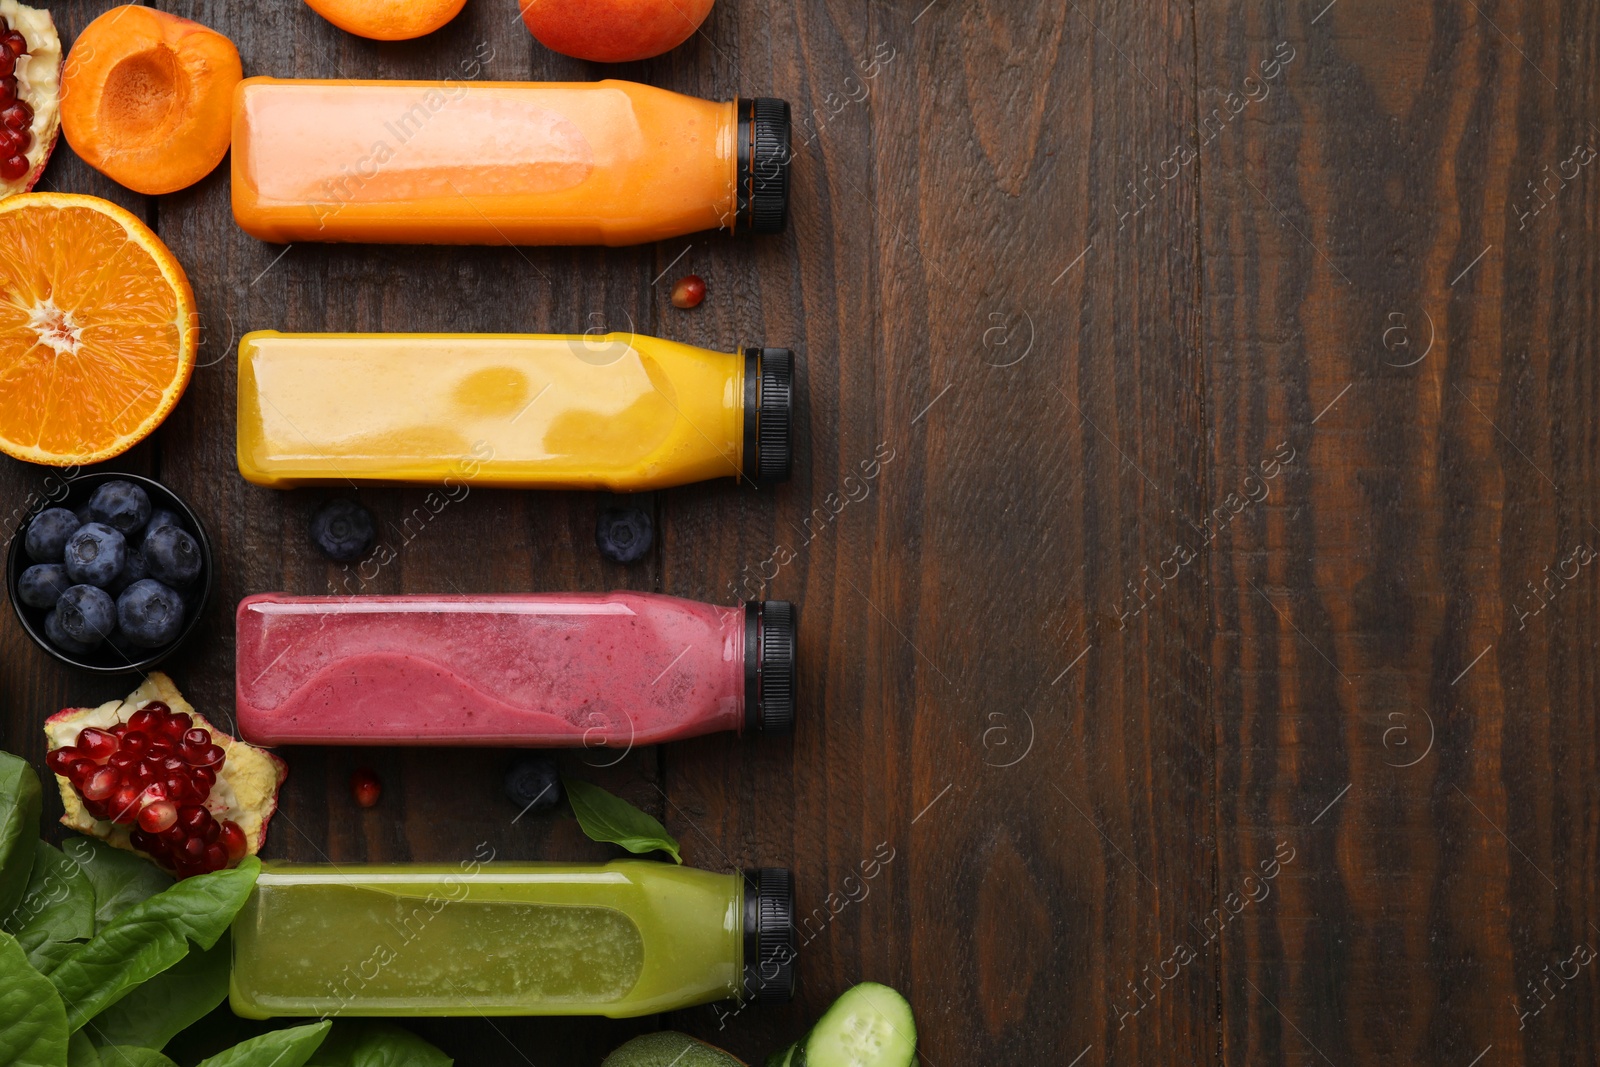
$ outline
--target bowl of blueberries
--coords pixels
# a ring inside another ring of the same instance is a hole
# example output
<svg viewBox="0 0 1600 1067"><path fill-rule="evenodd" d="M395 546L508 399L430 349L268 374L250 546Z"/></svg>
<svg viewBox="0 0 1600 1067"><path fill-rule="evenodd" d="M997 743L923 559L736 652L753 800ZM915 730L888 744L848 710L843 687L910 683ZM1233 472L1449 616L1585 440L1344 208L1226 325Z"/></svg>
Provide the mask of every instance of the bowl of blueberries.
<svg viewBox="0 0 1600 1067"><path fill-rule="evenodd" d="M133 474L96 473L65 480L65 493L31 511L12 536L7 553L7 588L12 605L25 631L42 649L66 664L103 675L142 672L165 658L195 629L212 589L214 568L210 543L196 513L159 482Z"/></svg>

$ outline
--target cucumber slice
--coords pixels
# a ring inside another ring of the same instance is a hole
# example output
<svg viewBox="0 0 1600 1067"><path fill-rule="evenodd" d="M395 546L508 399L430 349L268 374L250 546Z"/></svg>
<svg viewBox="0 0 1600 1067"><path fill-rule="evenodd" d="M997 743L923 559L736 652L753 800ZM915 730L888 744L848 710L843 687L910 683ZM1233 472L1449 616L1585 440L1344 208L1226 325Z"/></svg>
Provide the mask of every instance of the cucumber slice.
<svg viewBox="0 0 1600 1067"><path fill-rule="evenodd" d="M771 1053L764 1062L764 1067L793 1067L799 1045L791 1045L783 1049Z"/></svg>
<svg viewBox="0 0 1600 1067"><path fill-rule="evenodd" d="M804 1067L910 1067L915 1057L916 1028L910 1004L896 991L882 984L868 982L856 985L841 995L816 1024L804 1040L798 1061Z"/></svg>

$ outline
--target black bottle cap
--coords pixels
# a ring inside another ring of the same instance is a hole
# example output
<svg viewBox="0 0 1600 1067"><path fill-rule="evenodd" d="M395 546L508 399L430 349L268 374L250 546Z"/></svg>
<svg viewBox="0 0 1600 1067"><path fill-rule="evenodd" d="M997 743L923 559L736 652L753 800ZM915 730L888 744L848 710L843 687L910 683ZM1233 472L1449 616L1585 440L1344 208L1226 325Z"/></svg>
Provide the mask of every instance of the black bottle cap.
<svg viewBox="0 0 1600 1067"><path fill-rule="evenodd" d="M745 732L782 736L792 731L795 715L796 623L793 603L784 601L752 601L745 604Z"/></svg>
<svg viewBox="0 0 1600 1067"><path fill-rule="evenodd" d="M791 472L793 448L792 426L794 357L790 349L746 347L742 350L745 358L743 475L759 485L788 480Z"/></svg>
<svg viewBox="0 0 1600 1067"><path fill-rule="evenodd" d="M793 879L790 871L782 868L760 868L744 871L744 950L743 999L761 1003L784 1003L792 998L795 984L794 905Z"/></svg>
<svg viewBox="0 0 1600 1067"><path fill-rule="evenodd" d="M737 100L737 198L735 230L744 228L755 234L777 234L785 228L789 193L789 168L791 149L791 121L789 103L772 97Z"/></svg>

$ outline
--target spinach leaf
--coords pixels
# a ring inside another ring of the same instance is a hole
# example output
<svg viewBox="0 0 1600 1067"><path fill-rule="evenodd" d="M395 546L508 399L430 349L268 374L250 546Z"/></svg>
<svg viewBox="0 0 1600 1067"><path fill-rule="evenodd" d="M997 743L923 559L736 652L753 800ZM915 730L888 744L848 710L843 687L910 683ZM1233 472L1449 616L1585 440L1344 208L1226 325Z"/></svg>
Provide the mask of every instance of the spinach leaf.
<svg viewBox="0 0 1600 1067"><path fill-rule="evenodd" d="M634 853L647 853L658 849L669 853L677 863L682 863L678 843L656 819L600 787L581 780L562 777L563 785L570 803L584 833L593 840L614 843Z"/></svg>
<svg viewBox="0 0 1600 1067"><path fill-rule="evenodd" d="M308 1063L308 1067L452 1067L453 1060L427 1041L400 1027L387 1022L339 1020L327 1040Z"/></svg>
<svg viewBox="0 0 1600 1067"><path fill-rule="evenodd" d="M67 1067L102 1067L102 1062L97 1048L87 1035L80 1030L70 1034L68 1045Z"/></svg>
<svg viewBox="0 0 1600 1067"><path fill-rule="evenodd" d="M208 950L221 937L252 889L261 864L255 857L245 857L239 867L188 878L126 910L92 938L71 952L48 977L68 1007L68 1026L74 1031L130 990L177 963L188 953L191 940Z"/></svg>
<svg viewBox="0 0 1600 1067"><path fill-rule="evenodd" d="M131 852L116 848L91 837L75 837L64 841L63 850L68 858L76 863L89 880L94 890L96 911L96 930L101 929L128 908L160 892L173 884L173 880L147 860Z"/></svg>
<svg viewBox="0 0 1600 1067"><path fill-rule="evenodd" d="M327 1020L319 1023L273 1031L245 1041L202 1061L198 1067L302 1067L323 1042L332 1023Z"/></svg>
<svg viewBox="0 0 1600 1067"><path fill-rule="evenodd" d="M15 1067L57 1067L66 1062L68 1051L68 1033L64 1006L49 979L34 970L16 939L0 931L0 1061Z"/></svg>
<svg viewBox="0 0 1600 1067"><path fill-rule="evenodd" d="M201 951L192 950L175 964L136 987L98 1014L88 1026L100 1044L140 1046L149 1049L162 1049L178 1033L206 1015L227 998L231 955L231 940L225 935L209 949ZM115 1057L107 1057L111 1067L118 1067Z"/></svg>
<svg viewBox="0 0 1600 1067"><path fill-rule="evenodd" d="M141 1047L122 1045L114 1045L101 1048L101 1067L179 1067L175 1062L160 1052Z"/></svg>
<svg viewBox="0 0 1600 1067"><path fill-rule="evenodd" d="M21 901L4 923L5 931L15 935L34 967L47 975L78 942L88 939L94 932L94 898L92 886L80 869L59 850L42 841L35 841L36 854L26 890Z"/></svg>
<svg viewBox="0 0 1600 1067"><path fill-rule="evenodd" d="M11 754L0 752L0 916L10 916L23 896L30 876L35 854L34 844L38 839L42 807L40 782L32 767L25 761Z"/></svg>

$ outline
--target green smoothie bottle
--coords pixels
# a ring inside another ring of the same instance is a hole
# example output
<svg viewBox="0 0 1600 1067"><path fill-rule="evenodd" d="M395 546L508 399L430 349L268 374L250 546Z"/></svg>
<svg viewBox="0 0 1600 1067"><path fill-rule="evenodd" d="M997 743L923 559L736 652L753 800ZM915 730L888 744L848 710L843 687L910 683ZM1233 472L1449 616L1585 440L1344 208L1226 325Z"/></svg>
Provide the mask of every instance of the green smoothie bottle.
<svg viewBox="0 0 1600 1067"><path fill-rule="evenodd" d="M793 994L793 882L787 869L765 868L738 874L719 874L649 860L619 860L604 864L512 863L347 866L267 864L233 926L232 1009L245 1017L429 1015L646 1015L722 999L785 1001Z"/></svg>

